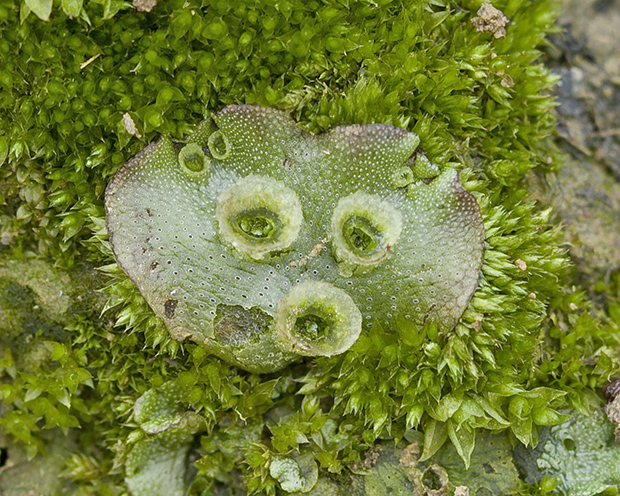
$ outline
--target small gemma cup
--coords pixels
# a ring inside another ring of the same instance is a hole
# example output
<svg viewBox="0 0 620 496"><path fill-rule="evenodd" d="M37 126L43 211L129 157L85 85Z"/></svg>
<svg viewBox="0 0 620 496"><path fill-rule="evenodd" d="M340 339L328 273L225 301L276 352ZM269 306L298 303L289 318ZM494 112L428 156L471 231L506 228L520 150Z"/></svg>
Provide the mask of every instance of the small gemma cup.
<svg viewBox="0 0 620 496"><path fill-rule="evenodd" d="M329 283L317 281L306 281L296 286L280 301L277 312L277 330L282 338L280 343L284 350L290 352L306 356L331 356L341 354L350 348L360 335L362 323L362 315L351 297L344 291Z"/></svg>
<svg viewBox="0 0 620 496"><path fill-rule="evenodd" d="M195 143L190 143L186 145L179 151L178 158L180 168L185 175L191 179L198 180L208 177L210 173L210 159L205 154L201 147Z"/></svg>
<svg viewBox="0 0 620 496"><path fill-rule="evenodd" d="M218 130L211 134L208 139L208 147L210 152L213 157L219 160L224 160L228 158L230 154L230 144L227 137L222 133Z"/></svg>

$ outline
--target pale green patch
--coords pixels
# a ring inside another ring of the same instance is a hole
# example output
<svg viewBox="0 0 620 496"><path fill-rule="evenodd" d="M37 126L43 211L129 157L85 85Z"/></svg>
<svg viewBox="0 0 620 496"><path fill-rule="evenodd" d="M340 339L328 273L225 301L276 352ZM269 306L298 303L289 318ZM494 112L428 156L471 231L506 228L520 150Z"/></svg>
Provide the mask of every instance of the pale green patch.
<svg viewBox="0 0 620 496"><path fill-rule="evenodd" d="M25 5L41 19L45 21L49 20L52 9L53 1L51 0L25 0Z"/></svg>
<svg viewBox="0 0 620 496"><path fill-rule="evenodd" d="M20 262L3 259L0 263L0 279L12 280L25 287L29 288L36 296L37 302L52 319L60 319L68 310L73 302L71 296L67 291L71 282L68 276L58 271L54 271L49 265L40 260L29 260L25 262Z"/></svg>
<svg viewBox="0 0 620 496"><path fill-rule="evenodd" d="M58 475L64 468L66 459L75 447L75 440L73 436L67 436L57 430L49 437L46 451L36 457L28 454L28 450L21 446L8 444L3 432L0 429L0 448L7 457L0 468L0 495L7 496L47 495L66 494L66 486Z"/></svg>
<svg viewBox="0 0 620 496"><path fill-rule="evenodd" d="M275 456L270 465L270 475L280 483L281 489L289 493L296 492L303 493L307 493L316 485L318 478L318 468L314 458L310 455L294 457Z"/></svg>
<svg viewBox="0 0 620 496"><path fill-rule="evenodd" d="M347 309L345 315L361 314L366 329L376 322L391 327L397 321L410 325L412 332L433 321L441 331L450 331L459 320L477 286L481 268L484 233L479 207L474 197L462 188L457 171L427 163L422 173L414 168L424 160L413 158L420 140L416 134L385 124L340 126L318 137L300 129L290 117L279 110L248 106L229 106L214 116L215 126L202 126L197 138L179 152L167 137L151 145L119 171L106 191L107 225L115 257L177 340L189 338L202 344L224 359L250 371L271 372L313 349L327 356L344 352L356 339L346 339L347 346L312 346L303 351L282 340L276 322L281 322L280 303L299 284L314 282L330 283L315 288L323 298L322 288L333 288L350 299L357 312ZM210 174L189 178L178 161L184 161L187 148L200 149L210 163ZM395 187L394 176L413 164L413 179L425 179ZM352 336L358 337L362 325L355 324Z"/></svg>
<svg viewBox="0 0 620 496"><path fill-rule="evenodd" d="M591 496L608 491L618 491L620 487L620 445L614 442L613 426L600 411L595 411L589 416L576 414L563 424L552 427L548 438L540 443L540 455L536 462L537 466L549 476L556 478L559 493L574 496Z"/></svg>
<svg viewBox="0 0 620 496"><path fill-rule="evenodd" d="M144 434L150 436L143 439L139 430L134 437L139 439L133 446L127 457L126 464L126 483L133 496L145 496L155 494L164 494L172 496L181 496L186 494L189 464L187 457L194 434L205 429L206 425L203 417L192 411L181 412L176 401L183 390L172 383L168 383L159 388L149 390L136 401L134 408L134 419Z"/></svg>

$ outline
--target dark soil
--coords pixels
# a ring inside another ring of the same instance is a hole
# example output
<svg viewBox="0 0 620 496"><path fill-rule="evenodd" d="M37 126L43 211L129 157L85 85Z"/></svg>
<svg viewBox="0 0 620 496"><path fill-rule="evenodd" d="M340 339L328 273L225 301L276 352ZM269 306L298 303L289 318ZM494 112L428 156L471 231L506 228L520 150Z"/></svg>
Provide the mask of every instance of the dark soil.
<svg viewBox="0 0 620 496"><path fill-rule="evenodd" d="M579 277L591 288L598 282L608 282L611 274L620 269L620 27L620 0L565 0L559 24L563 31L551 37L547 63L560 80L556 90L557 99L558 141L565 155L565 162L557 175L531 176L531 186L536 192L535 197L553 208L564 223L567 246L577 266Z"/></svg>

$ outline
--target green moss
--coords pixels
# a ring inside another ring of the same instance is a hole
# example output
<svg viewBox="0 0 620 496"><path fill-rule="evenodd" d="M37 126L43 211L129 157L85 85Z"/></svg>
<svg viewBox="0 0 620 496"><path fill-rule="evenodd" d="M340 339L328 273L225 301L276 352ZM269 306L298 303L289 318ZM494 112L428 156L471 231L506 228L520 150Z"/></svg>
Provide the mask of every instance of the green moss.
<svg viewBox="0 0 620 496"><path fill-rule="evenodd" d="M43 429L72 431L76 439L76 455L66 463L70 480L85 493L113 493L125 485L125 462L140 429L132 415L138 397L173 380L182 388L175 400L176 409L203 417L207 428L193 437L197 471L190 489L196 493L230 489L274 495L282 478L269 472L273 459L311 457L318 463L320 479L344 487L348 467L379 441L397 442L418 432L423 457L435 460L449 439L460 459L473 465L481 430L505 431L523 443L536 444L539 426L562 422L561 408L569 406L584 411L598 404L600 386L619 371L617 281L604 288L604 308L593 307L583 292L570 284L570 263L550 213L529 202L523 175L532 170L550 172L558 165L556 153L546 140L554 125L548 93L555 80L539 62L539 48L552 27L557 10L551 1L499 1L494 4L510 18L505 39L476 32L470 21L481 4L473 1L436 1L323 3L310 1L160 2L149 15L121 8L121 2L86 2L81 10L62 1L46 23L7 0L0 2L0 237L3 260L14 268L0 274L0 312L12 324L0 330L0 423L11 444L22 443L30 456L47 447ZM392 123L420 136L420 150L432 163L455 168L480 206L487 235L480 284L462 320L450 333L431 325L414 334L401 321L373 326L345 355L306 360L272 375L257 376L227 365L196 344L178 344L114 261L105 237L103 190L121 165L162 134L179 143L206 117L230 104L257 104L277 107L293 115L304 129L319 133L341 124ZM89 296L102 284L84 283L79 274L85 260L100 267L108 277L105 306ZM68 311L46 291L65 287L71 300ZM46 273L47 283L28 278L33 267ZM130 133L122 123L127 112L140 133Z"/></svg>

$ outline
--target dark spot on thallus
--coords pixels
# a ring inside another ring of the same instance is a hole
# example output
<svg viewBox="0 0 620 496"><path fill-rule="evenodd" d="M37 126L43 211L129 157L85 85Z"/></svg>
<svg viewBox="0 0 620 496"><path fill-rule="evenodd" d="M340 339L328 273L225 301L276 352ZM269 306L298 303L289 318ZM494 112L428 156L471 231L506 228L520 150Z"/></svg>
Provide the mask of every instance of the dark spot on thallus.
<svg viewBox="0 0 620 496"><path fill-rule="evenodd" d="M178 302L177 300L169 299L165 301L164 308L164 314L166 318L170 319L174 316L175 312Z"/></svg>
<svg viewBox="0 0 620 496"><path fill-rule="evenodd" d="M233 346L240 346L252 342L258 342L262 334L273 325L273 319L267 314L258 308L252 308L247 310L240 306L222 305L218 305L216 311L216 316L214 320L214 328L215 334L221 343Z"/></svg>
<svg viewBox="0 0 620 496"><path fill-rule="evenodd" d="M146 208L146 211L149 217L152 217L152 214L149 208Z"/></svg>
<svg viewBox="0 0 620 496"><path fill-rule="evenodd" d="M151 270L155 270L158 266L160 264L156 261L154 261L153 263L152 261L151 267L150 265Z"/></svg>

